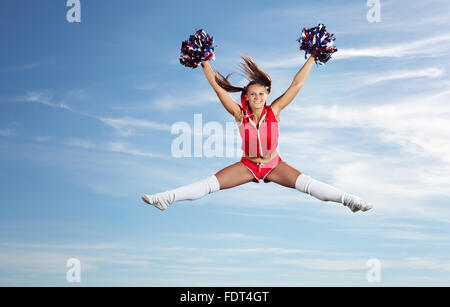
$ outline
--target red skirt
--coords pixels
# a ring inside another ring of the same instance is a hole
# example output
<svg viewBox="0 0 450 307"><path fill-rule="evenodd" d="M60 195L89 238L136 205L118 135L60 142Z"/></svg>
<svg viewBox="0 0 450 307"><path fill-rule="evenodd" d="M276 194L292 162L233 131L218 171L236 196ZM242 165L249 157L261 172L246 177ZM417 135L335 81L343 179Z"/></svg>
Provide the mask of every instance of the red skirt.
<svg viewBox="0 0 450 307"><path fill-rule="evenodd" d="M268 175L270 171L278 165L278 163L282 161L281 157L278 155L272 159L271 160L266 162L260 163L253 162L246 158L247 157L242 157L241 162L250 170L257 181L264 180L267 175Z"/></svg>

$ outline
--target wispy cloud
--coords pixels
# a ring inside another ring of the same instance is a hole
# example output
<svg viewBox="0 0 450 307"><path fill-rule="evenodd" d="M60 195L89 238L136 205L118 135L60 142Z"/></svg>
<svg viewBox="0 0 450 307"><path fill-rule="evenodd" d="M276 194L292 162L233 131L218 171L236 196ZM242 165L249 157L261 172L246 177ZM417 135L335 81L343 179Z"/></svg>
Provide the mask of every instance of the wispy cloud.
<svg viewBox="0 0 450 307"><path fill-rule="evenodd" d="M114 106L111 108L118 110L156 111L154 110L166 112L177 109L182 109L196 106L207 105L212 102L216 103L220 103L217 97L212 89L205 90L196 92L189 89L184 90L189 92L189 94L176 92L180 89L175 89L168 92L162 92L160 91L156 97L144 103L135 105L122 105ZM145 86L143 86L139 89L146 90Z"/></svg>
<svg viewBox="0 0 450 307"><path fill-rule="evenodd" d="M436 78L442 76L444 73L444 69L440 68L432 67L430 68L414 70L394 71L387 72L381 75L377 76L373 76L363 79L362 84L369 85L385 81L403 79L419 78L423 77L428 78Z"/></svg>
<svg viewBox="0 0 450 307"><path fill-rule="evenodd" d="M119 118L115 118L99 117L100 121L116 130L120 136L130 136L136 134L136 128L148 129L166 131L171 131L171 126L167 124L158 122L139 119L128 117Z"/></svg>
<svg viewBox="0 0 450 307"><path fill-rule="evenodd" d="M165 95L156 99L151 104L159 110L166 111L175 109L180 108L198 105L206 104L210 102L218 103L218 99L213 90L211 90L200 92L194 93L190 92L188 97L185 95L181 95L177 96L173 95Z"/></svg>
<svg viewBox="0 0 450 307"><path fill-rule="evenodd" d="M443 56L449 53L450 47L450 34L442 34L434 37L399 43L386 44L383 46L351 48L340 47L337 52L333 54L332 60L340 60L359 57L373 57L377 58L381 57L398 58L411 58L427 56L434 57ZM261 67L270 68L282 68L297 67L305 62L303 54L296 53L291 55L285 55L282 60L261 61L260 63Z"/></svg>
<svg viewBox="0 0 450 307"><path fill-rule="evenodd" d="M297 126L348 127L367 129L372 128L378 129L378 136L387 142L396 142L409 152L419 155L434 156L450 164L450 145L447 141L450 137L450 119L446 115L450 110L446 97L431 98L425 97L410 97L404 101L372 106L344 106L334 105L330 107L316 106L299 108L295 106L291 107L291 111L295 110L303 117L300 125L297 116L291 116L285 121L284 125Z"/></svg>
<svg viewBox="0 0 450 307"><path fill-rule="evenodd" d="M44 142L49 140L50 138L50 136L35 136L34 139L38 142Z"/></svg>
<svg viewBox="0 0 450 307"><path fill-rule="evenodd" d="M10 272L19 273L50 275L58 275L62 277L62 283L66 273L69 268L66 265L68 259L75 258L80 260L82 268L82 274L91 271L97 271L101 266L108 265L118 266L122 268L127 267L133 268L137 271L150 267L152 263L151 257L140 256L129 253L124 254L118 253L114 253L106 255L100 255L94 256L84 251L38 251L25 249L18 251L0 251L0 267L4 271L6 270Z"/></svg>
<svg viewBox="0 0 450 307"><path fill-rule="evenodd" d="M432 56L440 56L448 54L450 43L450 34L444 34L428 38L394 44L386 45L379 47L357 48L343 48L334 54L333 58L337 60L355 57L392 57L396 58L403 57Z"/></svg>
<svg viewBox="0 0 450 307"><path fill-rule="evenodd" d="M146 251L151 252L176 252L203 254L208 255L211 257L226 257L232 254L257 254L280 255L305 255L310 254L326 256L357 257L364 255L360 253L331 252L318 250L294 248L271 247L231 248L217 248L195 247L178 246L170 247L156 246L158 247L145 248Z"/></svg>
<svg viewBox="0 0 450 307"><path fill-rule="evenodd" d="M50 93L39 91L32 91L23 96L10 99L2 99L3 101L20 102L20 101L37 103L51 107L63 109L83 116L97 119L101 122L115 129L120 136L127 136L136 135L136 128L167 131L171 131L171 126L167 124L158 122L128 117L115 118L95 115L87 112L78 111L63 103L58 103L54 102L53 95ZM78 91L71 91L65 96L72 97L77 97L77 99L82 99L88 94L83 90ZM82 143L72 141L67 144L79 147L83 147ZM6 130L2 130L6 133ZM87 145L85 141L84 145Z"/></svg>
<svg viewBox="0 0 450 307"><path fill-rule="evenodd" d="M384 233L384 236L391 239L407 240L414 241L425 241L429 242L434 241L442 241L446 242L450 239L449 235L433 233L427 233L422 231L400 230L392 230L392 231Z"/></svg>
<svg viewBox="0 0 450 307"><path fill-rule="evenodd" d="M191 257L187 258L184 258L179 261L180 263L193 264L206 263L210 263L214 262L214 259L206 257Z"/></svg>
<svg viewBox="0 0 450 307"><path fill-rule="evenodd" d="M4 248L26 249L39 250L43 249L48 250L58 249L67 250L107 250L114 249L121 250L119 249L129 248L129 246L121 244L111 243L104 243L100 242L93 244L51 244L41 243L42 244L35 243L20 243L2 242L0 245Z"/></svg>
<svg viewBox="0 0 450 307"><path fill-rule="evenodd" d="M240 233L234 232L229 232L225 233L217 233L195 234L186 234L187 236L199 239L214 240L257 240L264 240L268 239L268 237L256 236Z"/></svg>
<svg viewBox="0 0 450 307"><path fill-rule="evenodd" d="M386 224L380 225L367 225L361 228L344 228L336 229L336 231L345 232L364 234L370 236L374 236L383 238L385 240L390 240L387 242L418 242L423 241L428 243L433 242L433 244L446 243L450 239L450 235L444 231L437 229L411 229L402 225L394 225L390 226Z"/></svg>
<svg viewBox="0 0 450 307"><path fill-rule="evenodd" d="M16 97L8 98L0 98L0 101L5 102L14 102L12 103L23 102L38 103L49 107L61 109L80 115L89 117L100 118L97 116L89 113L76 110L69 106L65 103L59 102L55 102L54 94L49 91L29 91L24 95ZM86 94L82 89L78 91L69 91L66 95L67 98L83 99Z"/></svg>
<svg viewBox="0 0 450 307"><path fill-rule="evenodd" d="M91 149L96 148L96 144L88 140L76 138L73 138L66 141L65 140L65 145L82 148L87 149Z"/></svg>
<svg viewBox="0 0 450 307"><path fill-rule="evenodd" d="M356 258L352 259L328 259L306 258L297 259L287 258L277 258L279 259L270 260L266 263L272 266L290 266L303 268L312 270L331 271L337 271L360 270L366 270L366 263L367 259Z"/></svg>
<svg viewBox="0 0 450 307"><path fill-rule="evenodd" d="M107 148L111 151L119 153L123 153L138 156L152 158L156 157L160 157L162 155L158 154L150 153L139 150L132 148L130 148L128 144L120 142L112 142L107 145Z"/></svg>
<svg viewBox="0 0 450 307"><path fill-rule="evenodd" d="M363 105L357 104L337 104L330 106L290 106L290 112L283 115L282 123L285 130L280 138L280 147L285 158L292 165L302 167L298 170L350 193L355 194L372 202L375 209L371 214L376 214L380 219L399 214L405 216L444 222L450 220L450 209L433 201L437 197L448 197L450 193L448 183L450 179L450 149L448 141L450 137L450 121L447 115L450 111L446 96L432 97L425 95L416 95L378 104ZM420 233L395 232L398 237L419 237ZM332 214L346 214L345 210L334 210Z"/></svg>
<svg viewBox="0 0 450 307"><path fill-rule="evenodd" d="M448 257L445 261L438 261L441 259L437 259L428 257L410 257L406 259L405 264L415 269L439 270L450 271L450 262L448 261Z"/></svg>
<svg viewBox="0 0 450 307"><path fill-rule="evenodd" d="M40 60L36 61L22 64L19 64L13 67L6 68L0 69L1 72L23 72L28 71L40 66L48 60Z"/></svg>
<svg viewBox="0 0 450 307"><path fill-rule="evenodd" d="M69 254L57 252L37 251L26 250L24 251L6 251L2 250L0 253L0 266L4 272L6 270L17 273L25 272L31 274L42 274L46 275L51 274L59 274L63 277L67 270L66 263L67 260L73 257Z"/></svg>
<svg viewBox="0 0 450 307"><path fill-rule="evenodd" d="M151 90L156 88L156 85L153 83L140 83L142 84L137 84L132 88L139 90L143 90L143 91L147 90Z"/></svg>
<svg viewBox="0 0 450 307"><path fill-rule="evenodd" d="M336 252L282 248L269 246L248 248L216 248L177 246L167 247L161 246L147 247L113 243L69 244L1 243L2 249L0 253L0 268L6 272L42 274L39 277L52 275L64 277L67 271L66 262L69 258L78 258L82 265L82 279L86 272L93 274L108 265L108 272L102 278L110 279L118 274L122 277L133 276L131 281L139 283L138 273L154 272L148 282L159 280L160 274L170 274L166 278L165 283L186 283L193 276L203 276L212 274L225 278L232 275L235 280L245 278L249 273L272 274L276 271L282 274L282 281L287 282L289 273L295 273L297 282L304 281L306 272L310 272L316 279L307 278L308 282L327 282L345 272L357 274L350 278L343 278L349 283L366 282L367 260L374 255L362 253ZM382 269L407 269L404 276L389 279L389 283L406 280L416 270L428 269L430 273L450 270L450 264L445 258L418 255L410 257L390 256L381 252L376 255L381 261ZM430 282L426 275L421 282ZM91 281L102 282L93 277ZM282 282L277 280L270 282ZM299 274L299 270L304 270Z"/></svg>
<svg viewBox="0 0 450 307"><path fill-rule="evenodd" d="M1 129L0 132L0 136L11 137L9 136L14 136L15 134L12 130L8 129Z"/></svg>
<svg viewBox="0 0 450 307"><path fill-rule="evenodd" d="M30 102L34 102L46 105L52 107L65 109L71 111L73 111L70 107L62 103L56 103L52 102L52 96L53 95L42 92L36 91L31 91L33 92L29 92L24 96L23 97L19 98L15 100Z"/></svg>

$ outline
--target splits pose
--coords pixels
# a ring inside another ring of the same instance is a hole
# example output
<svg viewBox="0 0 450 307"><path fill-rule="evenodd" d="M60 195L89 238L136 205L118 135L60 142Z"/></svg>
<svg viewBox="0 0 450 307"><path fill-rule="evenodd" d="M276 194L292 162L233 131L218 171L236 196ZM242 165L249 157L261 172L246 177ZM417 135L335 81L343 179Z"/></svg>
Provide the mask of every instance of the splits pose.
<svg viewBox="0 0 450 307"><path fill-rule="evenodd" d="M273 182L308 194L320 200L340 203L349 208L352 212L371 210L372 205L360 198L314 179L302 173L281 159L278 149L278 124L280 120L280 112L291 103L306 81L317 56L316 52L311 52L310 56L295 76L293 81L285 93L276 99L270 105L266 104L271 90L271 78L255 64L251 58L242 56L244 62L240 66L250 82L242 88L231 85L228 79L229 75L225 77L218 72L214 72L207 61L199 62L206 78L214 90L225 109L234 117L241 135L243 156L239 162L235 163L204 179L175 189L151 195L143 194L141 199L161 210L165 210L170 205L176 202L186 200L195 200L217 191L227 189L250 182ZM241 104L237 103L228 92L241 92Z"/></svg>

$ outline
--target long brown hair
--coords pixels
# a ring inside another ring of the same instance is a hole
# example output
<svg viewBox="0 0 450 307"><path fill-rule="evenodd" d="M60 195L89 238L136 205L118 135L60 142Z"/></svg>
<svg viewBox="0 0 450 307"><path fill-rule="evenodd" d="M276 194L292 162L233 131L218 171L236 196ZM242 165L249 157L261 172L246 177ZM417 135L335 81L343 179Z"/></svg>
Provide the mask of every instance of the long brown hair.
<svg viewBox="0 0 450 307"><path fill-rule="evenodd" d="M244 77L250 81L245 87L241 87L233 86L228 79L232 74L232 72L225 77L216 70L215 79L218 85L224 89L229 92L238 92L242 91L245 95L248 87L253 84L259 84L265 86L265 87L269 94L271 90L271 83L272 81L270 76L259 68L253 61L251 57L241 55L241 57L244 61L244 63L240 63L240 67L243 73Z"/></svg>

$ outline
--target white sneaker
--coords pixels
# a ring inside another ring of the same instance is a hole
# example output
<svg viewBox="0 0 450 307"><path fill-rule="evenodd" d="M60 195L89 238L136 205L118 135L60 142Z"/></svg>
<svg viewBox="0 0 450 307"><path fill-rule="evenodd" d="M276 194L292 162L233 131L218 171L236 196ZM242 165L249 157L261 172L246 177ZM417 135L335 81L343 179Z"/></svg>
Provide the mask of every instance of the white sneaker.
<svg viewBox="0 0 450 307"><path fill-rule="evenodd" d="M161 210L163 210L167 209L167 204L166 204L157 197L157 194L153 195L149 195L143 194L141 197L143 201L151 205L152 205Z"/></svg>
<svg viewBox="0 0 450 307"><path fill-rule="evenodd" d="M345 205L354 213L359 211L360 210L363 212L367 211L373 208L373 206L366 201L358 197L354 197L347 203L349 204L343 204Z"/></svg>

